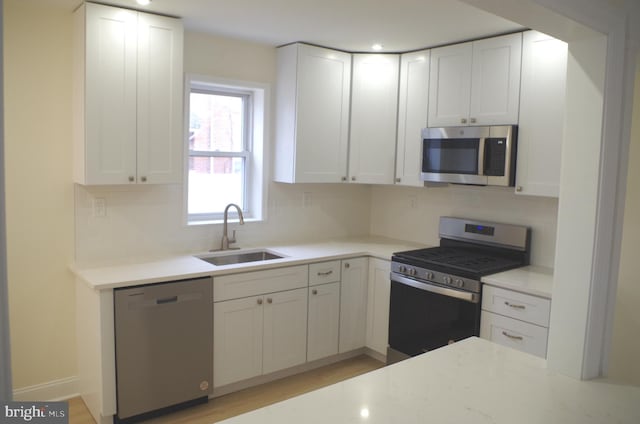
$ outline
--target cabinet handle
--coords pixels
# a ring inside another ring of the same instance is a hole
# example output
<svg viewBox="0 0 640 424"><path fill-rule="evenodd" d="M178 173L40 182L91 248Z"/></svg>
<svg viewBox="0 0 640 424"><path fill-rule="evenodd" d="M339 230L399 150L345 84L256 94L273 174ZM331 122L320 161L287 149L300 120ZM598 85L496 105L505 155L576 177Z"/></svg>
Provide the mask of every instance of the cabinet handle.
<svg viewBox="0 0 640 424"><path fill-rule="evenodd" d="M147 182L147 178L146 176L142 176L141 179L141 181L144 182L142 183Z"/></svg>
<svg viewBox="0 0 640 424"><path fill-rule="evenodd" d="M518 336L512 335L506 332L507 331L502 331L502 335L503 335L513 340L523 340L523 338L522 336Z"/></svg>
<svg viewBox="0 0 640 424"><path fill-rule="evenodd" d="M526 309L526 306L524 305L513 304L507 301L504 302L505 305L510 307L514 309L518 309L522 310Z"/></svg>
<svg viewBox="0 0 640 424"><path fill-rule="evenodd" d="M267 298L267 302L268 304L272 304L273 300L272 302L272 298Z"/></svg>
<svg viewBox="0 0 640 424"><path fill-rule="evenodd" d="M317 275L320 276L327 276L332 274L333 272L333 270L328 270L330 271L322 272L317 272Z"/></svg>
<svg viewBox="0 0 640 424"><path fill-rule="evenodd" d="M263 300L264 299L261 298L257 299L257 303L258 305L262 305L263 304Z"/></svg>
<svg viewBox="0 0 640 424"><path fill-rule="evenodd" d="M395 182L398 183L402 182L401 181L401 178L396 178Z"/></svg>
<svg viewBox="0 0 640 424"><path fill-rule="evenodd" d="M129 176L128 179L129 182L134 182L135 180L134 176Z"/></svg>
<svg viewBox="0 0 640 424"><path fill-rule="evenodd" d="M345 269L346 269L350 268L350 264L349 263L345 263L344 265Z"/></svg>
<svg viewBox="0 0 640 424"><path fill-rule="evenodd" d="M351 179L351 181L356 181L356 177L354 176L352 176Z"/></svg>
<svg viewBox="0 0 640 424"><path fill-rule="evenodd" d="M313 295L317 295L317 293L318 293L316 289L313 289L312 292Z"/></svg>
<svg viewBox="0 0 640 424"><path fill-rule="evenodd" d="M516 192L522 192L523 188L522 186L517 186L516 188Z"/></svg>
<svg viewBox="0 0 640 424"><path fill-rule="evenodd" d="M461 118L461 122L462 124L466 124L467 123L467 119L465 118Z"/></svg>
<svg viewBox="0 0 640 424"><path fill-rule="evenodd" d="M470 123L476 123L476 118L470 118Z"/></svg>

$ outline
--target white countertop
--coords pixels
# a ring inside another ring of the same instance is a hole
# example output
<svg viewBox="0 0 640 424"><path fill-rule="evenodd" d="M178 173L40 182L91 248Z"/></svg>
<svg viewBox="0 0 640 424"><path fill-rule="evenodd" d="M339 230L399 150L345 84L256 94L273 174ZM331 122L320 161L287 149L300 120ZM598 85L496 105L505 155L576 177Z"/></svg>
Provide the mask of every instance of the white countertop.
<svg viewBox="0 0 640 424"><path fill-rule="evenodd" d="M370 256L389 260L394 252L418 248L424 245L378 237L366 237L314 243L260 246L260 248L285 256L281 259L220 266L212 265L191 255L169 256L160 258L131 260L127 263L120 263L98 266L74 265L71 270L91 287L98 290L175 280L262 270L271 268L360 256ZM225 254L255 250L256 247L218 253ZM208 252L196 252L192 255L212 255Z"/></svg>
<svg viewBox="0 0 640 424"><path fill-rule="evenodd" d="M579 381L548 370L543 359L474 337L328 387L223 421L226 424L277 424L286 423L327 424L368 423L373 424L460 423L527 424L583 424L640 424L640 387L624 386L601 380Z"/></svg>
<svg viewBox="0 0 640 424"><path fill-rule="evenodd" d="M553 269L534 266L527 266L487 276L481 278L482 282L491 285L551 299L552 295L553 281Z"/></svg>

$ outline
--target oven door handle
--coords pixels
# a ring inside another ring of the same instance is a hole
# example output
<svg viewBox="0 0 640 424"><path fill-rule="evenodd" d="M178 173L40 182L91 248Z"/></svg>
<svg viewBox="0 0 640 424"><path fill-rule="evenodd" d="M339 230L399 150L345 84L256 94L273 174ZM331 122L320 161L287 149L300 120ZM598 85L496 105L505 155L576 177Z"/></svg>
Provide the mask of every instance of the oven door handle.
<svg viewBox="0 0 640 424"><path fill-rule="evenodd" d="M479 296L477 293L467 292L451 289L430 284L411 279L391 272L391 280L403 284L422 290L466 301L472 303L479 303Z"/></svg>

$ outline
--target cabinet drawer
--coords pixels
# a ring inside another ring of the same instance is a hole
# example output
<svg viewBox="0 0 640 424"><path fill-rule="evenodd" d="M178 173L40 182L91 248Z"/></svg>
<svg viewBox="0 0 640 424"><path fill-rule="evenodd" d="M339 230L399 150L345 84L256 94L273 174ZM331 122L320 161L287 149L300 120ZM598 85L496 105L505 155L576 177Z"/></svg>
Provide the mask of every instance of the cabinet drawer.
<svg viewBox="0 0 640 424"><path fill-rule="evenodd" d="M263 294L305 287L308 286L308 265L300 265L302 266L289 267L260 271L236 274L218 277L214 277L214 302Z"/></svg>
<svg viewBox="0 0 640 424"><path fill-rule="evenodd" d="M550 304L550 300L534 296L490 286L485 284L483 287L482 309L545 327L549 327Z"/></svg>
<svg viewBox="0 0 640 424"><path fill-rule="evenodd" d="M502 345L509 347L544 358L546 357L548 332L548 328L524 322L485 311L481 312L481 322L480 337Z"/></svg>
<svg viewBox="0 0 640 424"><path fill-rule="evenodd" d="M309 267L309 284L310 286L340 281L341 271L340 261L333 261L310 264Z"/></svg>

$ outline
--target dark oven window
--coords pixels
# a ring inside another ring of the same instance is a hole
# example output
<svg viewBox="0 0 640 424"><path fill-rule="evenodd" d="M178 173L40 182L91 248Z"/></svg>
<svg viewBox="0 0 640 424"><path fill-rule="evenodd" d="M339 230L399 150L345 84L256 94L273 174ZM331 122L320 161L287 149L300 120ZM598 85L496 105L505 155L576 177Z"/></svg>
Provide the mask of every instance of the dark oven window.
<svg viewBox="0 0 640 424"><path fill-rule="evenodd" d="M479 139L475 138L473 139L423 139L423 153L422 172L429 173L440 173L463 174L478 175Z"/></svg>
<svg viewBox="0 0 640 424"><path fill-rule="evenodd" d="M480 303L472 303L454 298L421 290L392 280L391 284L389 330L389 344L391 348L412 356L434 349L465 338L479 334L480 310Z"/></svg>

